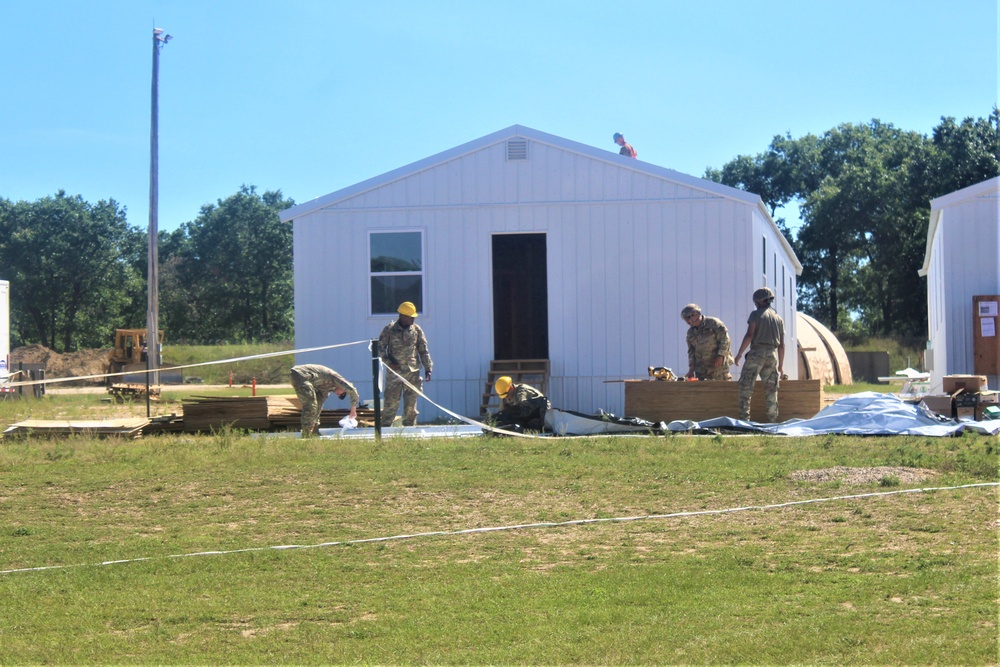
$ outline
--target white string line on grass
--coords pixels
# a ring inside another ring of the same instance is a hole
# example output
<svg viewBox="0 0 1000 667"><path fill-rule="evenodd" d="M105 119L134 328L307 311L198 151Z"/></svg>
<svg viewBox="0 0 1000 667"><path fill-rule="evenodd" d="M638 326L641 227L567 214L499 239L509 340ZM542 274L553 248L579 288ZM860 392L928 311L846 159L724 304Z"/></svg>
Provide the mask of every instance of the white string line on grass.
<svg viewBox="0 0 1000 667"><path fill-rule="evenodd" d="M183 369L251 360L290 355L364 344L369 344L368 340L322 346L265 353L234 358L188 364L166 368L146 369L113 373L77 376L30 381L11 382L5 385L11 387L21 387L41 384L46 385L80 380L93 379L179 370Z"/></svg>
<svg viewBox="0 0 1000 667"><path fill-rule="evenodd" d="M93 564L57 565L0 570L0 575L95 566L105 566L156 560L260 552L279 550L308 549L394 541L441 536L457 536L470 534L545 528L558 528L591 524L629 522L724 514L753 511L763 511L817 503L883 497L897 495L1000 486L1000 482L990 482L944 487L930 487L858 494L794 501L764 505L757 505L710 510L700 510L626 517L581 519L558 522L542 522L526 524L473 528L449 531L436 531L380 537L335 541L309 545L280 545L229 550L206 551L182 554L113 560Z"/></svg>

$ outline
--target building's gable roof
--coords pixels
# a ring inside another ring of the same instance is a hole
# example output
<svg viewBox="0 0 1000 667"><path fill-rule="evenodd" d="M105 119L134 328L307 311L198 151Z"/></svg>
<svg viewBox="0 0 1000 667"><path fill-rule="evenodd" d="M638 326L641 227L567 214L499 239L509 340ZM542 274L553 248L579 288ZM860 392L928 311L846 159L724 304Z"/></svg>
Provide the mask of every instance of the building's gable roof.
<svg viewBox="0 0 1000 667"><path fill-rule="evenodd" d="M624 170L631 170L701 192L709 196L739 202L756 208L768 225L772 228L793 265L796 274L801 274L802 267L791 246L776 225L759 195L632 158L519 125L509 127L382 174L282 211L279 216L284 223L363 194L375 189L484 149L512 139L524 139L605 163Z"/></svg>
<svg viewBox="0 0 1000 667"><path fill-rule="evenodd" d="M285 210L279 215L282 221L292 220L379 187L507 140L521 138L526 139L628 169L634 170L716 196L753 205L762 204L759 196L738 189L630 158L519 125L515 125L458 146Z"/></svg>
<svg viewBox="0 0 1000 667"><path fill-rule="evenodd" d="M966 201L984 197L992 193L994 197L1000 196L1000 175L982 182L978 183L931 200L931 209L930 218L926 241L924 262L922 267L918 272L919 276L924 277L928 274L932 256L933 245L941 219L941 214L944 209ZM996 206L1000 207L1000 198L998 198Z"/></svg>

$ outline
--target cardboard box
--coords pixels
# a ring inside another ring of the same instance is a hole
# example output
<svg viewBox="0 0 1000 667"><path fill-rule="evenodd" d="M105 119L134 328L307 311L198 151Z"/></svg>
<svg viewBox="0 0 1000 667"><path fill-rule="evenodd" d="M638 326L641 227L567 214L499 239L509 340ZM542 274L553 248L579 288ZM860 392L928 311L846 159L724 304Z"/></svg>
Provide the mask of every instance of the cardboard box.
<svg viewBox="0 0 1000 667"><path fill-rule="evenodd" d="M953 397L954 404L956 408L964 408L968 407L975 408L979 406L980 402L980 394L976 393L956 392Z"/></svg>
<svg viewBox="0 0 1000 667"><path fill-rule="evenodd" d="M976 417L977 421L981 421L993 419L1000 419L1000 395L996 392L987 392L979 394L979 403L976 410Z"/></svg>
<svg viewBox="0 0 1000 667"><path fill-rule="evenodd" d="M976 415L976 408L972 407L965 407L961 408L956 408L956 419L960 420L977 420Z"/></svg>
<svg viewBox="0 0 1000 667"><path fill-rule="evenodd" d="M942 416L953 419L955 418L954 403L951 395L927 395L922 398L921 402L931 411Z"/></svg>
<svg viewBox="0 0 1000 667"><path fill-rule="evenodd" d="M961 390L967 393L975 393L988 391L987 380L987 376L977 375L949 375L943 377L943 392L952 395Z"/></svg>

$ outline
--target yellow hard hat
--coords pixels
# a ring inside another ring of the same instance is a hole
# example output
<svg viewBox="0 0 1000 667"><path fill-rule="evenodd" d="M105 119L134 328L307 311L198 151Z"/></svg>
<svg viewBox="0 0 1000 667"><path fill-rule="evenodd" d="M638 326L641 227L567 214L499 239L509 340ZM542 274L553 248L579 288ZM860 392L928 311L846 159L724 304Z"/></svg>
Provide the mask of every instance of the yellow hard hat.
<svg viewBox="0 0 1000 667"><path fill-rule="evenodd" d="M494 387L496 392L501 398L505 398L513 383L511 377L507 376L502 376L496 380Z"/></svg>
<svg viewBox="0 0 1000 667"><path fill-rule="evenodd" d="M415 306L412 302L407 301L400 304L397 310L399 314L410 317L417 317L417 310Z"/></svg>

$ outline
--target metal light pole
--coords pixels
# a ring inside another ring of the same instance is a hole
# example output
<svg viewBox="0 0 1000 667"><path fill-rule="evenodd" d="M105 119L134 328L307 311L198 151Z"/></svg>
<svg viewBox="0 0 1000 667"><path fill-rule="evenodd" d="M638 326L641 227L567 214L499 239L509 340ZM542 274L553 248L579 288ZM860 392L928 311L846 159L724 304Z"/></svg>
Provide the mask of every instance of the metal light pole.
<svg viewBox="0 0 1000 667"><path fill-rule="evenodd" d="M150 194L148 240L147 313L147 368L151 371L147 375L154 385L159 385L158 369L160 352L158 330L158 88L159 54L160 48L170 40L171 36L158 28L153 29L152 89L151 98L151 152L150 175ZM149 413L149 394L147 390L147 413Z"/></svg>

